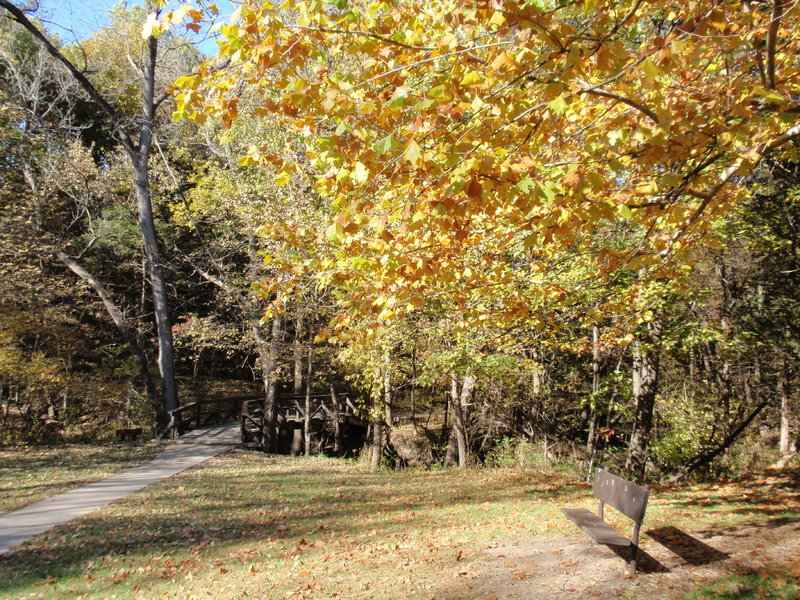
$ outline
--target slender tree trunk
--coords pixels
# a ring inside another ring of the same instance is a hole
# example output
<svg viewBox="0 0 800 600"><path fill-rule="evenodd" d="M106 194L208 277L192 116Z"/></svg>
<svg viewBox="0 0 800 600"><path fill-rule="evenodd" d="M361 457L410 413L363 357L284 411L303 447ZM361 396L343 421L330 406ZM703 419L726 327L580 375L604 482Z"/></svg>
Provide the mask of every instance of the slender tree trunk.
<svg viewBox="0 0 800 600"><path fill-rule="evenodd" d="M778 379L778 393L780 400L780 420L779 449L782 454L789 454L792 450L790 440L790 388L791 384L790 377L790 368L787 353L783 350L780 365L780 369Z"/></svg>
<svg viewBox="0 0 800 600"><path fill-rule="evenodd" d="M600 358L599 335L599 327L594 324L592 328L593 348L592 373L593 373L592 386L593 401L590 407L589 425L586 446L586 454L590 457L594 454L596 437L597 407L596 408L597 397L600 387Z"/></svg>
<svg viewBox="0 0 800 600"><path fill-rule="evenodd" d="M653 422L654 411L659 372L659 346L663 325L657 316L653 321L649 322L645 334L635 341L633 364L633 394L635 406L634 421L626 467L630 473L642 478L645 472L647 453L647 446Z"/></svg>
<svg viewBox="0 0 800 600"><path fill-rule="evenodd" d="M384 411L387 427L391 428L394 425L393 412L392 377L388 362L388 354L383 373L383 391Z"/></svg>
<svg viewBox="0 0 800 600"><path fill-rule="evenodd" d="M155 110L155 73L157 58L157 39L151 36L148 40L148 55L144 67L143 95L144 117L141 125L137 155L131 157L135 173L139 226L142 234L150 278L158 342L158 361L163 396L166 410L170 411L178 407L177 389L174 368L174 346L171 322L168 306L168 296L161 253L155 230L149 175L149 158L152 145Z"/></svg>
<svg viewBox="0 0 800 600"><path fill-rule="evenodd" d="M383 449L383 432L384 410L382 388L384 383L380 366L375 365L373 369L373 375L374 379L373 383L372 404L373 411L372 432L371 470L374 472L378 470Z"/></svg>
<svg viewBox="0 0 800 600"><path fill-rule="evenodd" d="M371 469L374 473L379 469L382 450L382 431L383 419L376 416L372 424L372 442L371 465Z"/></svg>
<svg viewBox="0 0 800 600"><path fill-rule="evenodd" d="M410 418L414 435L418 435L418 429L416 417L416 341L412 353L412 370L410 392Z"/></svg>
<svg viewBox="0 0 800 600"><path fill-rule="evenodd" d="M303 368L302 353L303 345L302 341L303 329L303 320L299 316L295 324L295 337L293 345L293 392L296 396L302 393L303 385Z"/></svg>
<svg viewBox="0 0 800 600"><path fill-rule="evenodd" d="M312 372L312 353L313 349L312 344L312 338L309 336L308 359L306 377L305 411L304 428L305 456L310 456L311 452L311 394Z"/></svg>
<svg viewBox="0 0 800 600"><path fill-rule="evenodd" d="M537 426L541 421L540 417L542 400L543 372L539 353L537 349L533 348L530 351L530 357L532 362L531 377L531 400L525 416L528 423L527 430L528 435L532 441L536 435L537 430L542 428Z"/></svg>
<svg viewBox="0 0 800 600"><path fill-rule="evenodd" d="M462 421L461 428L463 432L463 453L461 444L459 444L459 467L467 467L470 461L469 444L470 441L468 437L467 426L469 411L469 406L471 402L476 381L468 368L462 383L459 405L461 410L461 419Z"/></svg>
<svg viewBox="0 0 800 600"><path fill-rule="evenodd" d="M332 410L334 418L334 443L333 452L336 457L340 456L342 451L342 434L340 416L339 403L338 398L333 385L330 385L330 393L332 406Z"/></svg>

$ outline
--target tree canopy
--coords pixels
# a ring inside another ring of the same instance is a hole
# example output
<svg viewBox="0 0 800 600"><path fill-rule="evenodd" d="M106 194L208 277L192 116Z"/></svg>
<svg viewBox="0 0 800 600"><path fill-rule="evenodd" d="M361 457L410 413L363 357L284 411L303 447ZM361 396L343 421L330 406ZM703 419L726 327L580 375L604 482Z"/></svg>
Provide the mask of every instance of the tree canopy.
<svg viewBox="0 0 800 600"><path fill-rule="evenodd" d="M352 282L351 300L382 318L410 313L438 294L451 294L470 322L488 315L510 322L542 314L585 293L592 281L613 279L622 268L639 272L636 284L602 302L605 313L630 307L654 280L672 277L697 242L712 243L712 223L747 195L746 179L760 160L798 135L798 10L795 3L627 1L612 3L531 1L441 2L287 2L279 5L245 1L230 23L221 27L220 54L230 62L226 69L200 68L197 74L178 79L177 116L203 120L211 113L227 123L244 114L280 119L294 154L255 144L241 163L275 165L278 183L286 183L301 170L294 158L298 144L318 171L317 190L332 203L337 216L326 235L340 243L345 260L337 265ZM577 258L583 272L578 276L565 270L565 252ZM243 86L260 94L240 102ZM190 11L193 28L203 15Z"/></svg>

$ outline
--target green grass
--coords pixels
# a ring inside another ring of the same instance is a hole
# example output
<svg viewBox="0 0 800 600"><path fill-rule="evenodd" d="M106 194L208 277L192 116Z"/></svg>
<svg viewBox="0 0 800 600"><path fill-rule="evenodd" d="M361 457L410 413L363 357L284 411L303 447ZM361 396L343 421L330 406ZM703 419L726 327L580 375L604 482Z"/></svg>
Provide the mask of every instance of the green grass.
<svg viewBox="0 0 800 600"><path fill-rule="evenodd" d="M0 514L4 514L80 486L109 477L127 469L140 465L155 456L164 447L153 443L139 445L127 444L101 446L95 445L73 445L46 447L7 449L0 450Z"/></svg>
<svg viewBox="0 0 800 600"><path fill-rule="evenodd" d="M486 561L481 552L494 540L575 533L558 509L564 506L594 507L590 487L565 475L489 469L384 472L371 474L352 462L319 457L299 458L269 456L254 452L234 451L36 538L0 560L0 597L9 599L90 598L212 598L216 599L251 598L403 598L429 600L474 563ZM760 495L735 498L736 483L717 488L684 488L654 493L653 518L658 523L685 527L794 519L799 510L797 473L789 472L748 485Z"/></svg>
<svg viewBox="0 0 800 600"><path fill-rule="evenodd" d="M800 597L800 578L791 576L785 573L750 573L728 577L684 596L684 600L795 600Z"/></svg>

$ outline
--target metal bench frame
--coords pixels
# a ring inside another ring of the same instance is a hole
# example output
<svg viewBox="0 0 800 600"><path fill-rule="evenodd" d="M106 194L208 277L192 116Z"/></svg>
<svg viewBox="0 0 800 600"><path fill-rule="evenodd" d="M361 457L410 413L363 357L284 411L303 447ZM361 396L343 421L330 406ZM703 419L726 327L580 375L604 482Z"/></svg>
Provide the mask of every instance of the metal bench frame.
<svg viewBox="0 0 800 600"><path fill-rule="evenodd" d="M563 514L577 525L597 543L612 546L631 547L631 557L629 561L629 573L635 574L638 555L639 536L647 505L650 491L649 486L638 486L601 468L597 468L595 476L592 494L599 499L599 506L597 515L586 509L562 509ZM609 505L632 520L634 524L632 539L624 537L603 520L605 503Z"/></svg>

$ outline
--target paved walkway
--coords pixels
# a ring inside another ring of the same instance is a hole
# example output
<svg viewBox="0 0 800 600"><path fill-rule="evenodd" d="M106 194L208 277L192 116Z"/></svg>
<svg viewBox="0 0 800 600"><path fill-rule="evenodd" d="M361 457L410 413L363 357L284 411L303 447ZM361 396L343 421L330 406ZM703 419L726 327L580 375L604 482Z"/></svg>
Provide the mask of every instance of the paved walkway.
<svg viewBox="0 0 800 600"><path fill-rule="evenodd" d="M179 443L168 447L150 462L105 480L93 483L34 504L0 517L0 554L25 541L56 526L88 513L155 483L163 480L229 450L241 443L239 422L215 427L197 429L177 439Z"/></svg>

